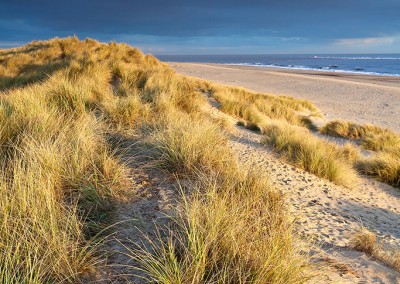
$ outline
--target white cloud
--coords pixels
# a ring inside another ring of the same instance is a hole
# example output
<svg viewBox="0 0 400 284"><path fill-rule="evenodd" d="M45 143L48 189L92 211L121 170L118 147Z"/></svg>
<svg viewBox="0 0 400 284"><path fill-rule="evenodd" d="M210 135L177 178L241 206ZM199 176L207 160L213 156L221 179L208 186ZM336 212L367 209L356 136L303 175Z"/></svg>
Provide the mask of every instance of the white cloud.
<svg viewBox="0 0 400 284"><path fill-rule="evenodd" d="M400 36L398 35L394 35L396 36L375 37L361 38L353 38L339 39L335 41L335 44L341 46L374 46L391 45L395 42L399 40L400 40Z"/></svg>

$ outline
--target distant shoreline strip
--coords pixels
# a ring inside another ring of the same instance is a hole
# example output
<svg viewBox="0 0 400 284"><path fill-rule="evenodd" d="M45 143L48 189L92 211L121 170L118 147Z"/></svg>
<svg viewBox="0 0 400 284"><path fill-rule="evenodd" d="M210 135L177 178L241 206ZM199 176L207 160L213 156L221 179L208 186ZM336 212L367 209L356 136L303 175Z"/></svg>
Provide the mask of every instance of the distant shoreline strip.
<svg viewBox="0 0 400 284"><path fill-rule="evenodd" d="M352 70L335 69L331 69L328 67L314 68L310 67L298 66L282 66L271 64L262 64L254 63L256 64L248 63L216 63L210 62L210 64L217 64L235 66L233 65L240 66L244 66L264 68L274 68L281 69L298 70L309 71L326 72L345 73L349 74L370 75L376 76L395 77L400 77L400 74L383 73L377 72L372 72Z"/></svg>

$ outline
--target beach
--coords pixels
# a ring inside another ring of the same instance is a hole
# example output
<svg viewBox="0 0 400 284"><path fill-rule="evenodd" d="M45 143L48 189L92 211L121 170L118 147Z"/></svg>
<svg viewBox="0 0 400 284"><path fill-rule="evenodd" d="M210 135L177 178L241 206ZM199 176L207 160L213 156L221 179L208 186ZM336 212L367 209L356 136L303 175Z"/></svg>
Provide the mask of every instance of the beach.
<svg viewBox="0 0 400 284"><path fill-rule="evenodd" d="M343 119L359 123L371 123L400 132L400 77L390 76L380 76L331 72L325 72L244 66L215 64L170 62L170 66L178 72L182 74L200 78L223 84L247 88L257 92L291 96L297 98L303 98L312 101L324 114L326 120Z"/></svg>

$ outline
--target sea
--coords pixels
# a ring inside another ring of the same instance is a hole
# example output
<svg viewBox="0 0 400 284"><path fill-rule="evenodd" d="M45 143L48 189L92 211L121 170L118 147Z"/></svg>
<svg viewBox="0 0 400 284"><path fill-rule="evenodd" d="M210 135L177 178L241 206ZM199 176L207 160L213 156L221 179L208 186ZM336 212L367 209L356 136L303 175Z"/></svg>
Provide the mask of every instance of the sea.
<svg viewBox="0 0 400 284"><path fill-rule="evenodd" d="M306 54L290 54L280 55L261 54L259 55L158 55L159 60L170 62L188 62L211 63L216 63L230 65L235 65L275 68L287 69L308 70L324 72L338 72L373 75L390 76L400 76L400 54Z"/></svg>

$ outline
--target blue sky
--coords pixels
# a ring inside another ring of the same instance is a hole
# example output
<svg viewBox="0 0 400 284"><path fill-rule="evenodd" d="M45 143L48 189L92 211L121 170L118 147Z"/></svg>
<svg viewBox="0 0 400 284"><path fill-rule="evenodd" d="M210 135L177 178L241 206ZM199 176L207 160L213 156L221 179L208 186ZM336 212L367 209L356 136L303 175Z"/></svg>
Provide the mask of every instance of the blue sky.
<svg viewBox="0 0 400 284"><path fill-rule="evenodd" d="M21 45L32 40L45 39L57 36L61 37L75 34L81 38L90 37L103 41L123 41L154 54L248 54L279 53L400 53L400 0L266 0L262 1L240 0L205 0L201 1L167 0L145 0L141 1L125 0L62 0L0 0L0 47L4 48Z"/></svg>

